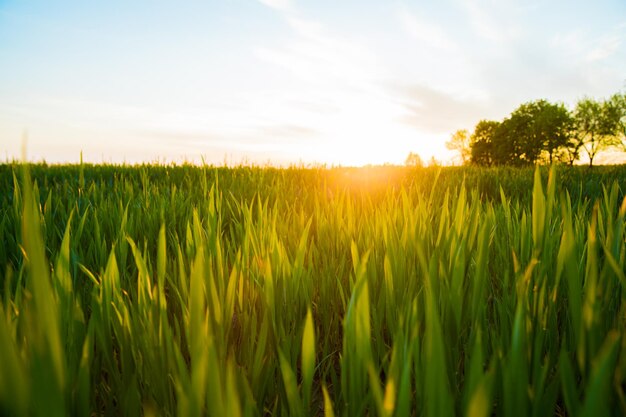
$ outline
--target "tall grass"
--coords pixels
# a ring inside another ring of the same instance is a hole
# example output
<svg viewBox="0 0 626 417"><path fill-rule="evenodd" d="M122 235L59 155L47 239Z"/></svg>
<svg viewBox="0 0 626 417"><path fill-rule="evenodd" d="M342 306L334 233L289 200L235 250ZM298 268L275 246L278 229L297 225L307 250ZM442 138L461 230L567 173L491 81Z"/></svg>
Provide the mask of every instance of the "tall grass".
<svg viewBox="0 0 626 417"><path fill-rule="evenodd" d="M158 167L28 167L15 164L1 166L0 257L0 415L138 415L233 416L290 415L467 416L625 415L626 336L626 201L615 171L596 175L592 184L578 171L368 169L360 170Z"/></svg>

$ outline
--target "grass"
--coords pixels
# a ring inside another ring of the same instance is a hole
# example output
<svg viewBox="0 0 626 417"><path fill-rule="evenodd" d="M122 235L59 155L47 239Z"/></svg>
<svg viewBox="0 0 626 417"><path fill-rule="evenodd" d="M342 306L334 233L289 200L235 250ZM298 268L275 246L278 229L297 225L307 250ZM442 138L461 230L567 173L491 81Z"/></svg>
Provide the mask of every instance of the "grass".
<svg viewBox="0 0 626 417"><path fill-rule="evenodd" d="M0 280L0 415L318 416L453 416L626 415L626 233L625 167L606 167L595 170L557 168L552 170L451 168L293 169L142 166L56 166L8 164L0 166Z"/></svg>

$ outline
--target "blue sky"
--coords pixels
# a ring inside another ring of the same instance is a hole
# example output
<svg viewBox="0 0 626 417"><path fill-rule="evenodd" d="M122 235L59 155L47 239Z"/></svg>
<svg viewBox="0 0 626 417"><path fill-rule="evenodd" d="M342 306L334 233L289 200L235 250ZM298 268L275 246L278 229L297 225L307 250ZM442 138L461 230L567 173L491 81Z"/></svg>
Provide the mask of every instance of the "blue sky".
<svg viewBox="0 0 626 417"><path fill-rule="evenodd" d="M134 1L82 2L54 1L0 1L0 150L6 158L20 157L23 132L27 132L27 152L30 159L57 162L77 161L82 150L86 160L97 162L181 161L242 162L285 164L300 162L357 165L372 163L401 163L410 151L445 161L452 157L443 144L459 128L471 129L480 118L501 119L522 102L541 98L573 104L582 96L605 97L626 88L626 1L528 1L506 0L384 1L213 0L204 2Z"/></svg>

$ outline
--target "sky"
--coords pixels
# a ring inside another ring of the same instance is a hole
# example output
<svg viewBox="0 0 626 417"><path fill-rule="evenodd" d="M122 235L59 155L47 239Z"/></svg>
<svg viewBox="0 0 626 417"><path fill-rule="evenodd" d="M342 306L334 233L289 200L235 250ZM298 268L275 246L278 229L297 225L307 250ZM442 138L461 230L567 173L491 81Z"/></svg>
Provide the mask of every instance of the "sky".
<svg viewBox="0 0 626 417"><path fill-rule="evenodd" d="M457 129L470 129L481 119L501 120L521 103L542 98L572 106L583 96L603 98L626 88L626 1L528 0L444 0L440 1L306 0L110 1L0 1L0 159L22 158L24 142L28 159L52 163L78 162L81 152L85 161L123 163L154 162L206 162L214 164L324 164L329 165L402 164L409 152L448 163L454 156L444 144Z"/></svg>

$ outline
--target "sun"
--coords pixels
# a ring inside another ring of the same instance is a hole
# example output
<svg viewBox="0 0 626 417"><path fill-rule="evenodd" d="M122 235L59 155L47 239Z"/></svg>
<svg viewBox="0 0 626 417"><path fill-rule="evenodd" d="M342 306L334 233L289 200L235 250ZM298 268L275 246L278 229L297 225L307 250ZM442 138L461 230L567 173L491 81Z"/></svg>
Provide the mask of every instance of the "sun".
<svg viewBox="0 0 626 417"><path fill-rule="evenodd" d="M444 144L447 139L447 133L435 134L420 130L414 126L403 122L406 111L403 107L389 101L356 94L339 96L337 110L315 121L318 134L314 143L302 144L302 147L295 146L293 150L302 160L332 165L351 166L380 165L387 164L402 165L410 152L417 153L425 162L434 156L438 161L445 161L450 157Z"/></svg>
<svg viewBox="0 0 626 417"><path fill-rule="evenodd" d="M449 157L441 145L443 138L417 132L413 128L404 126L398 123L370 123L357 127L351 125L342 130L347 132L340 136L330 136L330 140L325 144L318 157L326 163L347 166L385 165L383 164L402 165L411 152L419 154L424 161L428 161L433 157L439 161L446 161Z"/></svg>

